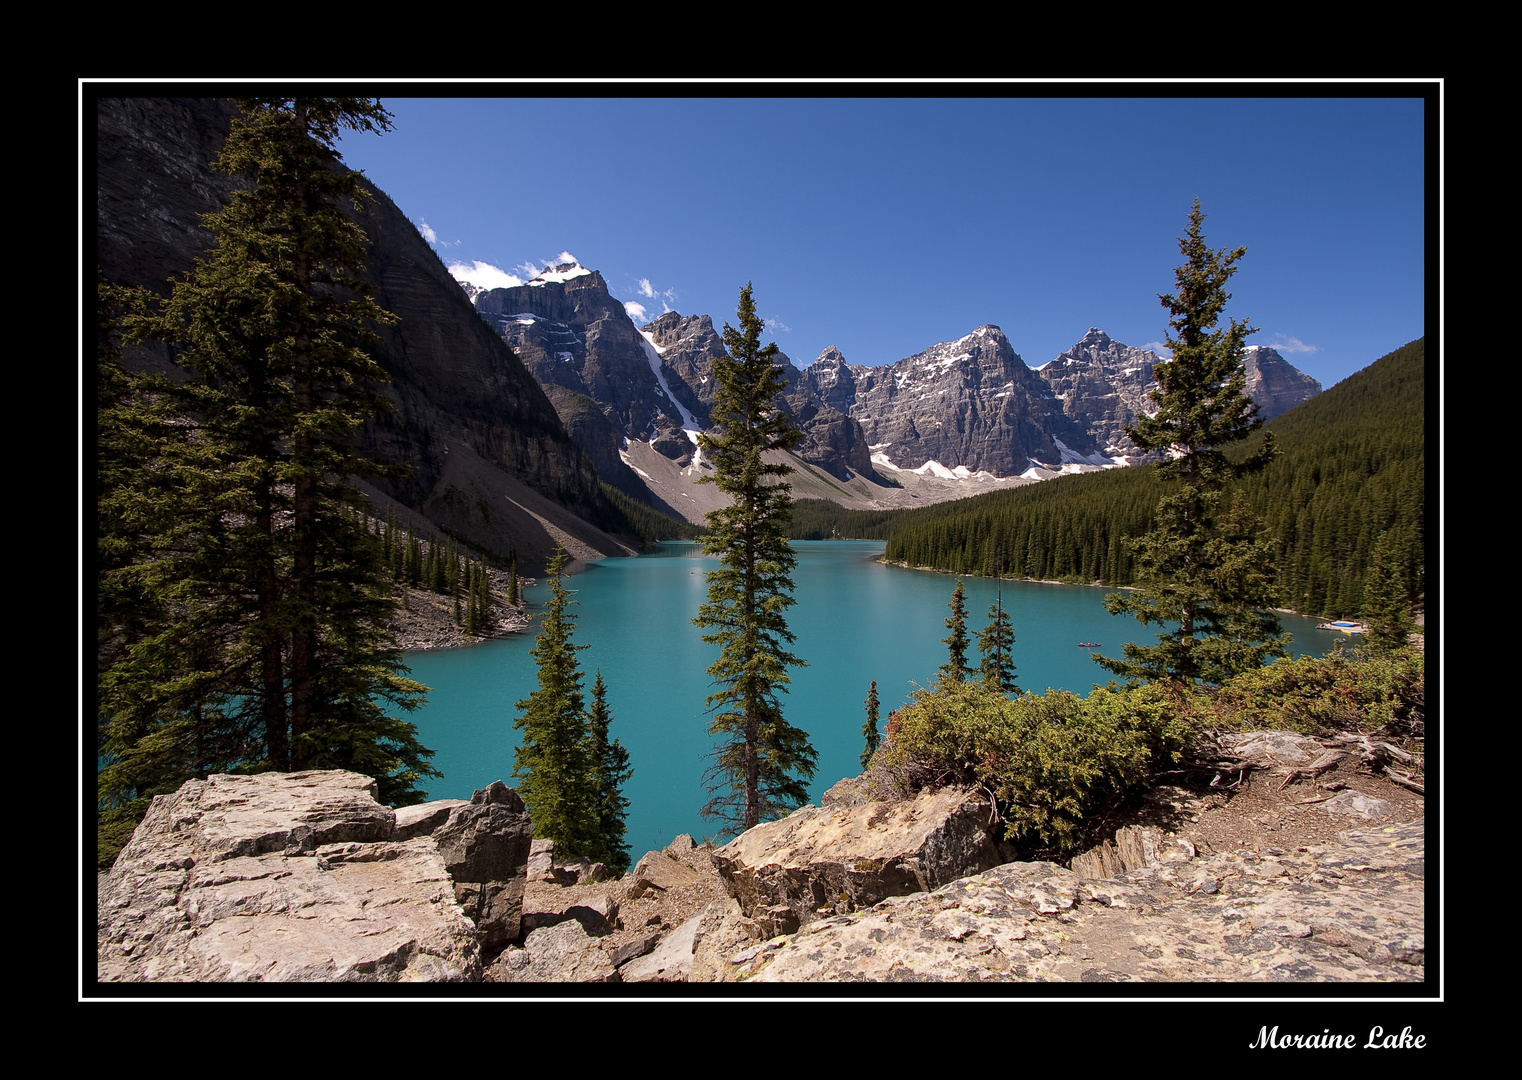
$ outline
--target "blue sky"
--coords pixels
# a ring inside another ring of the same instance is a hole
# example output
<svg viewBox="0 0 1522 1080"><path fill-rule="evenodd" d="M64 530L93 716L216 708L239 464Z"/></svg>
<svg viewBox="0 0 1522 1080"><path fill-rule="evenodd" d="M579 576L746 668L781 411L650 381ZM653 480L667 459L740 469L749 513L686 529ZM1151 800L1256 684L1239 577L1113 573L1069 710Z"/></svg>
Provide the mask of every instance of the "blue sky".
<svg viewBox="0 0 1522 1080"><path fill-rule="evenodd" d="M999 325L1029 366L1045 364L1096 325L1121 342L1161 350L1167 316L1155 295L1169 290L1191 201L1200 198L1211 247L1246 247L1227 312L1260 328L1249 343L1273 346L1327 387L1426 331L1426 104L1417 96L1297 98L1288 83L1244 98L518 98L462 96L514 88L472 85L449 88L457 97L382 96L396 127L384 136L349 134L340 149L421 228L446 264L487 265L521 277L567 253L601 274L641 322L668 309L733 322L739 291L749 280L773 340L801 367L835 344L852 364L885 365L989 323Z"/></svg>

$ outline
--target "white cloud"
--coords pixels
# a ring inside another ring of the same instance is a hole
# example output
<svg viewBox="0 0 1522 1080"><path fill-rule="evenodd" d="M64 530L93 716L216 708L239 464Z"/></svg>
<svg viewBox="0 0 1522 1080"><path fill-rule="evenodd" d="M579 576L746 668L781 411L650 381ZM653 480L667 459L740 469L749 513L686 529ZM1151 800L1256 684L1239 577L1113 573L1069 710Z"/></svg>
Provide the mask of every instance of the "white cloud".
<svg viewBox="0 0 1522 1080"><path fill-rule="evenodd" d="M632 301L625 301L624 306L627 314L633 319L640 324L648 321L648 317L646 309L642 304Z"/></svg>
<svg viewBox="0 0 1522 1080"><path fill-rule="evenodd" d="M773 318L767 318L763 320L765 326L774 331L791 332L791 328L782 323L778 320Z"/></svg>
<svg viewBox="0 0 1522 1080"><path fill-rule="evenodd" d="M531 280L539 275L540 267L532 262L526 261L519 264L512 269L519 272L523 280Z"/></svg>
<svg viewBox="0 0 1522 1080"><path fill-rule="evenodd" d="M648 298L654 298L655 293L651 284L648 278L640 278L636 287L639 294Z"/></svg>
<svg viewBox="0 0 1522 1080"><path fill-rule="evenodd" d="M1287 352L1294 353L1305 353L1317 351L1317 346L1308 345L1296 338L1278 333L1270 347L1281 353Z"/></svg>
<svg viewBox="0 0 1522 1080"><path fill-rule="evenodd" d="M567 251L563 251L554 259L554 264L558 265L566 263L580 263L574 255Z"/></svg>
<svg viewBox="0 0 1522 1080"><path fill-rule="evenodd" d="M524 280L493 265L478 260L470 263L459 262L449 265L448 270L457 281L467 281L479 288L488 289L516 287L524 284Z"/></svg>
<svg viewBox="0 0 1522 1080"><path fill-rule="evenodd" d="M436 232L427 223L425 219L420 218L415 224L418 230L425 240L431 245L435 244L439 241Z"/></svg>
<svg viewBox="0 0 1522 1080"><path fill-rule="evenodd" d="M1167 359L1171 357L1171 350L1165 342L1157 341L1142 344L1141 348L1156 353L1160 358Z"/></svg>

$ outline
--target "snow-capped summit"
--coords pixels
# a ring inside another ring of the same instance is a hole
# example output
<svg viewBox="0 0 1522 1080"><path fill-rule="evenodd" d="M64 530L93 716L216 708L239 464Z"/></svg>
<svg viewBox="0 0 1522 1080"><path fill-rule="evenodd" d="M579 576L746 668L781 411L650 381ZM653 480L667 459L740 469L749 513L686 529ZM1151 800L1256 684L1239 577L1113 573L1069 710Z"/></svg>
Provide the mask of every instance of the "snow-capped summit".
<svg viewBox="0 0 1522 1080"><path fill-rule="evenodd" d="M542 286L550 282L562 283L579 276L590 275L592 271L582 266L577 261L573 260L546 267L534 278L525 284L532 286Z"/></svg>

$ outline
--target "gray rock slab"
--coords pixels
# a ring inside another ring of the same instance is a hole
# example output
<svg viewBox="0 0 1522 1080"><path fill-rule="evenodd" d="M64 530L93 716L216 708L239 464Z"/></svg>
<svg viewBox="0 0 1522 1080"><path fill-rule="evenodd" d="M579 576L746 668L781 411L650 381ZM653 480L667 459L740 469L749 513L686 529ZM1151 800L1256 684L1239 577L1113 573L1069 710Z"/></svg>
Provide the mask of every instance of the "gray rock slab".
<svg viewBox="0 0 1522 1080"><path fill-rule="evenodd" d="M631 961L618 970L623 982L686 982L692 966L695 937L704 913L699 913L677 927L652 952Z"/></svg>
<svg viewBox="0 0 1522 1080"><path fill-rule="evenodd" d="M469 805L466 800L446 799L400 808L395 811L395 828L391 840L402 841L429 834L447 821L451 811L457 807Z"/></svg>
<svg viewBox="0 0 1522 1080"><path fill-rule="evenodd" d="M104 981L479 981L482 947L512 939L518 932L530 827L517 794L497 782L469 802L419 808L405 815L403 831L432 828L432 834L395 841L396 813L376 802L371 779L339 770L241 776L214 775L156 799L109 873L99 880L98 977Z"/></svg>
<svg viewBox="0 0 1522 1080"><path fill-rule="evenodd" d="M1310 763L1325 749L1315 738L1284 731L1264 730L1223 735L1220 740L1222 747L1235 755L1267 767L1286 764L1295 765Z"/></svg>
<svg viewBox="0 0 1522 1080"><path fill-rule="evenodd" d="M537 929L527 934L522 948L510 948L499 956L492 969L492 980L502 982L558 982L591 983L618 981L618 974L613 963L576 920L568 920L553 926Z"/></svg>
<svg viewBox="0 0 1522 1080"><path fill-rule="evenodd" d="M347 859L347 845L324 846L315 857L268 853L215 860L161 858L154 863L117 863L103 891L98 942L98 977L103 981L293 982L477 981L482 970L476 929L454 900L452 883L433 844L424 838L400 843L366 844L364 859Z"/></svg>
<svg viewBox="0 0 1522 1080"><path fill-rule="evenodd" d="M744 915L769 928L794 929L823 915L870 906L887 897L932 890L960 877L998 865L1002 855L990 834L988 800L966 788L948 787L896 804L875 801L853 804L848 800L829 807L805 807L783 819L754 827L713 853L713 858L730 894L738 900Z"/></svg>
<svg viewBox="0 0 1522 1080"><path fill-rule="evenodd" d="M1338 842L1283 856L1235 853L1138 869L1108 880L1087 880L1051 863L1009 863L930 892L888 899L864 911L820 919L787 938L732 953L721 967L694 965L694 978L716 981L1197 982L1421 982L1424 971L1424 825L1420 822L1345 833Z"/></svg>
<svg viewBox="0 0 1522 1080"><path fill-rule="evenodd" d="M1382 820L1388 818L1393 812L1393 805L1385 800L1370 796L1352 789L1339 792L1323 804L1323 808L1330 813L1366 820Z"/></svg>

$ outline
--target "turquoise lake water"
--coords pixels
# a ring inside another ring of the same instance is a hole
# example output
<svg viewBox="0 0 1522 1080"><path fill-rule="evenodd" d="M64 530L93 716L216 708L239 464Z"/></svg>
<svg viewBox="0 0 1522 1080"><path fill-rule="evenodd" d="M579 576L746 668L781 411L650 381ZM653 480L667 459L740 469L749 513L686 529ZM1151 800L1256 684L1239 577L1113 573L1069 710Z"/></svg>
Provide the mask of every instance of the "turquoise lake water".
<svg viewBox="0 0 1522 1080"><path fill-rule="evenodd" d="M634 772L624 792L630 803L627 840L633 859L685 832L701 841L721 826L698 815L708 797L702 779L712 746L704 700L712 690L705 670L719 654L690 622L706 595L705 571L718 565L694 544L667 544L654 554L582 564L566 583L577 603L573 608L586 693L601 668L614 721L611 731L629 751ZM811 800L842 778L859 773L865 698L875 678L881 703L879 728L916 686L928 686L946 655L944 623L955 579L947 575L884 566L872 560L884 551L880 541L796 542L799 557L789 625L797 638L793 651L810 665L793 671L791 691L782 698L788 722L807 731L819 756ZM407 653L412 676L431 688L426 705L409 716L444 777L429 784L430 798L464 798L498 778L512 786L515 704L537 688L530 632L472 647ZM1002 596L1014 627L1016 676L1021 690L1065 689L1082 694L1110 676L1089 658L1091 651L1118 657L1125 641L1152 643L1157 629L1103 610L1104 589L1005 581ZM970 663L977 666L976 633L986 625L997 582L966 578ZM1316 620L1285 616L1294 654L1324 655L1342 635L1315 629ZM531 606L542 601L549 590L542 584L525 592ZM1098 650L1077 647L1079 641L1102 643Z"/></svg>

